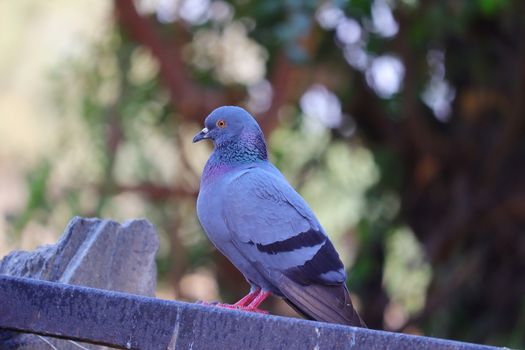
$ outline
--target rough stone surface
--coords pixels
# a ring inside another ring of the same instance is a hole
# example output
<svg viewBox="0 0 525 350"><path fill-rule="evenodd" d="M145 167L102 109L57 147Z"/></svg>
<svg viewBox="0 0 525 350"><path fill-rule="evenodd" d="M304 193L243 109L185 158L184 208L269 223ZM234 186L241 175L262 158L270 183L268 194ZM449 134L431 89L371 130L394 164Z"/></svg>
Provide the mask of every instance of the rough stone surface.
<svg viewBox="0 0 525 350"><path fill-rule="evenodd" d="M0 275L0 311L0 327L100 343L124 349L157 350L241 349L260 350L280 349L289 350L315 349L366 350L386 349L391 350L422 350L429 349L452 350L489 350L498 348L454 341L367 329L225 309L217 307L163 300L96 289ZM93 345L86 345L89 350Z"/></svg>
<svg viewBox="0 0 525 350"><path fill-rule="evenodd" d="M131 220L122 224L109 220L76 217L70 221L63 234L56 244L40 247L34 251L14 251L0 261L0 274L51 281L150 296L154 296L156 287L156 272L155 255L158 249L158 237L152 224L145 220ZM10 344L11 349L53 349L43 339L36 336L4 332L0 332L0 349L6 348L1 344ZM74 344L67 341L45 338L59 349L80 349ZM89 345L89 349L101 349L102 347Z"/></svg>

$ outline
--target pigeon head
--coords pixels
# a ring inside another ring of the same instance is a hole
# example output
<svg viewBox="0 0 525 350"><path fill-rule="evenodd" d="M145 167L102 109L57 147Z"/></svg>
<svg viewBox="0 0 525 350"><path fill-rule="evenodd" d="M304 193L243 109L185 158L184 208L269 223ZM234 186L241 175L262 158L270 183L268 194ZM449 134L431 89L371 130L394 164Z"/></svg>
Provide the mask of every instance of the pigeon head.
<svg viewBox="0 0 525 350"><path fill-rule="evenodd" d="M233 142L241 138L244 132L253 133L260 132L260 128L254 118L246 111L240 107L232 106L225 106L215 109L205 120L205 128L193 138L193 142L197 142L203 139L212 139L216 145Z"/></svg>
<svg viewBox="0 0 525 350"><path fill-rule="evenodd" d="M247 161L259 159L266 160L267 156L266 146L263 134L256 120L244 109L236 106L224 106L216 109L205 118L204 129L194 136L193 143L206 139L210 139L214 142L215 149L222 157L229 156L234 160L243 161Z"/></svg>

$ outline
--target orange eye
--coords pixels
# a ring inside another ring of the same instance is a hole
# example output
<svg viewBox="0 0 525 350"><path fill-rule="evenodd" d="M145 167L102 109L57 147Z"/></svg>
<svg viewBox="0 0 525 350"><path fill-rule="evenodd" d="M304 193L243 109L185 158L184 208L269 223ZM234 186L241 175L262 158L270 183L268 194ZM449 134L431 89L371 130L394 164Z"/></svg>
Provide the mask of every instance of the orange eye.
<svg viewBox="0 0 525 350"><path fill-rule="evenodd" d="M217 121L216 125L220 128L222 128L226 127L226 122L224 120L221 120Z"/></svg>

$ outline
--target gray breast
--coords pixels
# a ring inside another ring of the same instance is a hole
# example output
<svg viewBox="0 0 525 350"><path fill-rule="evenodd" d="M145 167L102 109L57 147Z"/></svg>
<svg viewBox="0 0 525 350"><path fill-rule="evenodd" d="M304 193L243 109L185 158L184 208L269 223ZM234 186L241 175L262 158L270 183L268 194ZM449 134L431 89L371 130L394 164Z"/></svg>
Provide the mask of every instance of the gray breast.
<svg viewBox="0 0 525 350"><path fill-rule="evenodd" d="M268 276L265 276L266 272L259 267L254 266L244 256L232 242L231 237L232 234L227 227L223 211L223 198L224 188L237 176L224 176L224 177L207 186L202 186L197 201L197 215L209 239L219 251L229 259L232 263L245 277L252 286L259 287L280 294L275 288L272 283L268 281Z"/></svg>

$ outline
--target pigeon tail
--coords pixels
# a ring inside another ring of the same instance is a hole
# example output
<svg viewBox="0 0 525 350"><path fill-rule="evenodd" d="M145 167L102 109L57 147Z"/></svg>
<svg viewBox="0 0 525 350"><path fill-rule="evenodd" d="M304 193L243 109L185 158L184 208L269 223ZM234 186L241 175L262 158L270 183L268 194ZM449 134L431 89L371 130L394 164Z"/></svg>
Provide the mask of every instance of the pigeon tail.
<svg viewBox="0 0 525 350"><path fill-rule="evenodd" d="M292 280L284 275L282 275L279 288L288 304L305 317L313 320L325 322L342 324L357 327L368 328L364 322L353 307L350 296L345 284L331 285L312 284L308 285L301 284Z"/></svg>

